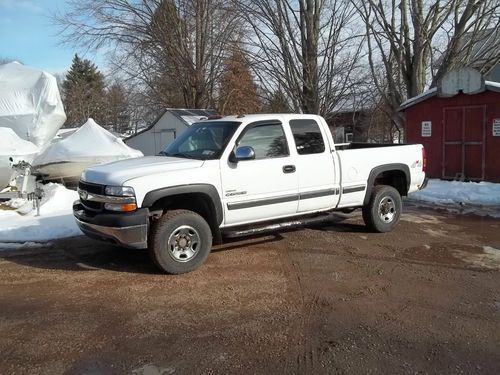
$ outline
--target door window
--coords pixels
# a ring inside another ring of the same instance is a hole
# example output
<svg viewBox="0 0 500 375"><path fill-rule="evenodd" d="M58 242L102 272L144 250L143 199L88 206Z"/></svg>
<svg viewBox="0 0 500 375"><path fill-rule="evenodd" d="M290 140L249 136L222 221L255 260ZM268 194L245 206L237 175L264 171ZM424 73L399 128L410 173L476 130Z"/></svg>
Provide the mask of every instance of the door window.
<svg viewBox="0 0 500 375"><path fill-rule="evenodd" d="M325 152L325 146L322 134L318 125L313 119L304 119L302 120L291 120L290 125L296 146L297 151L299 155L316 154Z"/></svg>
<svg viewBox="0 0 500 375"><path fill-rule="evenodd" d="M245 146L249 146L253 148L255 152L255 159L275 158L289 156L289 151L287 141L281 124L266 124L254 126L250 125L250 129L246 130L238 143L238 147Z"/></svg>

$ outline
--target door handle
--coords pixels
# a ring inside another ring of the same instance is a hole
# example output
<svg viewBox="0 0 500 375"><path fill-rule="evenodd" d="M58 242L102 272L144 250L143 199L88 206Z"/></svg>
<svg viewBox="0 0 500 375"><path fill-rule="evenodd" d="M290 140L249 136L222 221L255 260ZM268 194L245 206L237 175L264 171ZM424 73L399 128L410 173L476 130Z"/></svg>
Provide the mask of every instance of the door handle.
<svg viewBox="0 0 500 375"><path fill-rule="evenodd" d="M294 173L296 171L296 167L293 165L286 165L284 166L283 167L283 173Z"/></svg>

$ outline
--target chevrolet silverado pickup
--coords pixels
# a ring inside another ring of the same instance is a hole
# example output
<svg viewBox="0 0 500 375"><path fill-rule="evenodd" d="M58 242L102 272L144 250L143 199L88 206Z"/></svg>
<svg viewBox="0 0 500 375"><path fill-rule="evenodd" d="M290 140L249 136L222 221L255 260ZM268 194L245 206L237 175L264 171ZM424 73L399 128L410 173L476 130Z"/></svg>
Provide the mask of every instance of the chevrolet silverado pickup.
<svg viewBox="0 0 500 375"><path fill-rule="evenodd" d="M88 168L82 174L78 189L80 200L75 202L73 209L75 219L81 230L90 237L129 247L148 249L154 263L164 272L174 274L189 272L199 267L207 259L213 244L220 244L228 231L325 212L361 208L365 224L371 231L384 232L392 230L398 223L402 209L402 197L425 186L425 151L422 145L335 144L328 126L324 119L318 115L276 114L231 116L204 120L192 125L170 144L160 155L124 160Z"/></svg>

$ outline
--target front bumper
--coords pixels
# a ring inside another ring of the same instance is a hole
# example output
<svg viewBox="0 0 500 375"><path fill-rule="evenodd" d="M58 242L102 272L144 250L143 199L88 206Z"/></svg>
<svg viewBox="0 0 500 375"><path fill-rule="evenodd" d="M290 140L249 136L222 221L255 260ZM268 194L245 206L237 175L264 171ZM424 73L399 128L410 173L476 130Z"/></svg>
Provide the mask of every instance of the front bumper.
<svg viewBox="0 0 500 375"><path fill-rule="evenodd" d="M147 248L148 222L149 212L147 208L139 209L131 213L122 213L118 214L110 213L100 213L93 215L88 215L79 201L76 201L73 205L73 213L78 226L83 233L92 238L121 245L128 247L142 249Z"/></svg>

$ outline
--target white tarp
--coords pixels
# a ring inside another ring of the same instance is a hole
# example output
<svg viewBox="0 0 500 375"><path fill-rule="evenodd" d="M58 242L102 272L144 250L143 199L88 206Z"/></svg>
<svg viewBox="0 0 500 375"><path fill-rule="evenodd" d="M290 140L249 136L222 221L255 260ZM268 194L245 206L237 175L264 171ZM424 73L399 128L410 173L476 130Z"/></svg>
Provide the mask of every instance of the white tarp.
<svg viewBox="0 0 500 375"><path fill-rule="evenodd" d="M0 190L8 185L11 180L14 176L14 170L10 168L11 163L16 163L23 160L29 163L32 161L39 150L37 146L30 142L22 139L10 128L4 128L0 127Z"/></svg>
<svg viewBox="0 0 500 375"><path fill-rule="evenodd" d="M88 119L88 121L72 134L65 138L51 145L34 160L33 165L38 166L54 163L63 162L88 162L92 164L98 164L110 161L143 156L142 152L129 147L122 140L100 126L92 119Z"/></svg>
<svg viewBox="0 0 500 375"><path fill-rule="evenodd" d="M46 72L23 65L17 62L0 65L0 127L12 128L20 138L27 140L41 148L50 143L60 127L64 124L66 117L55 77ZM0 154L5 155L4 150L0 148Z"/></svg>

